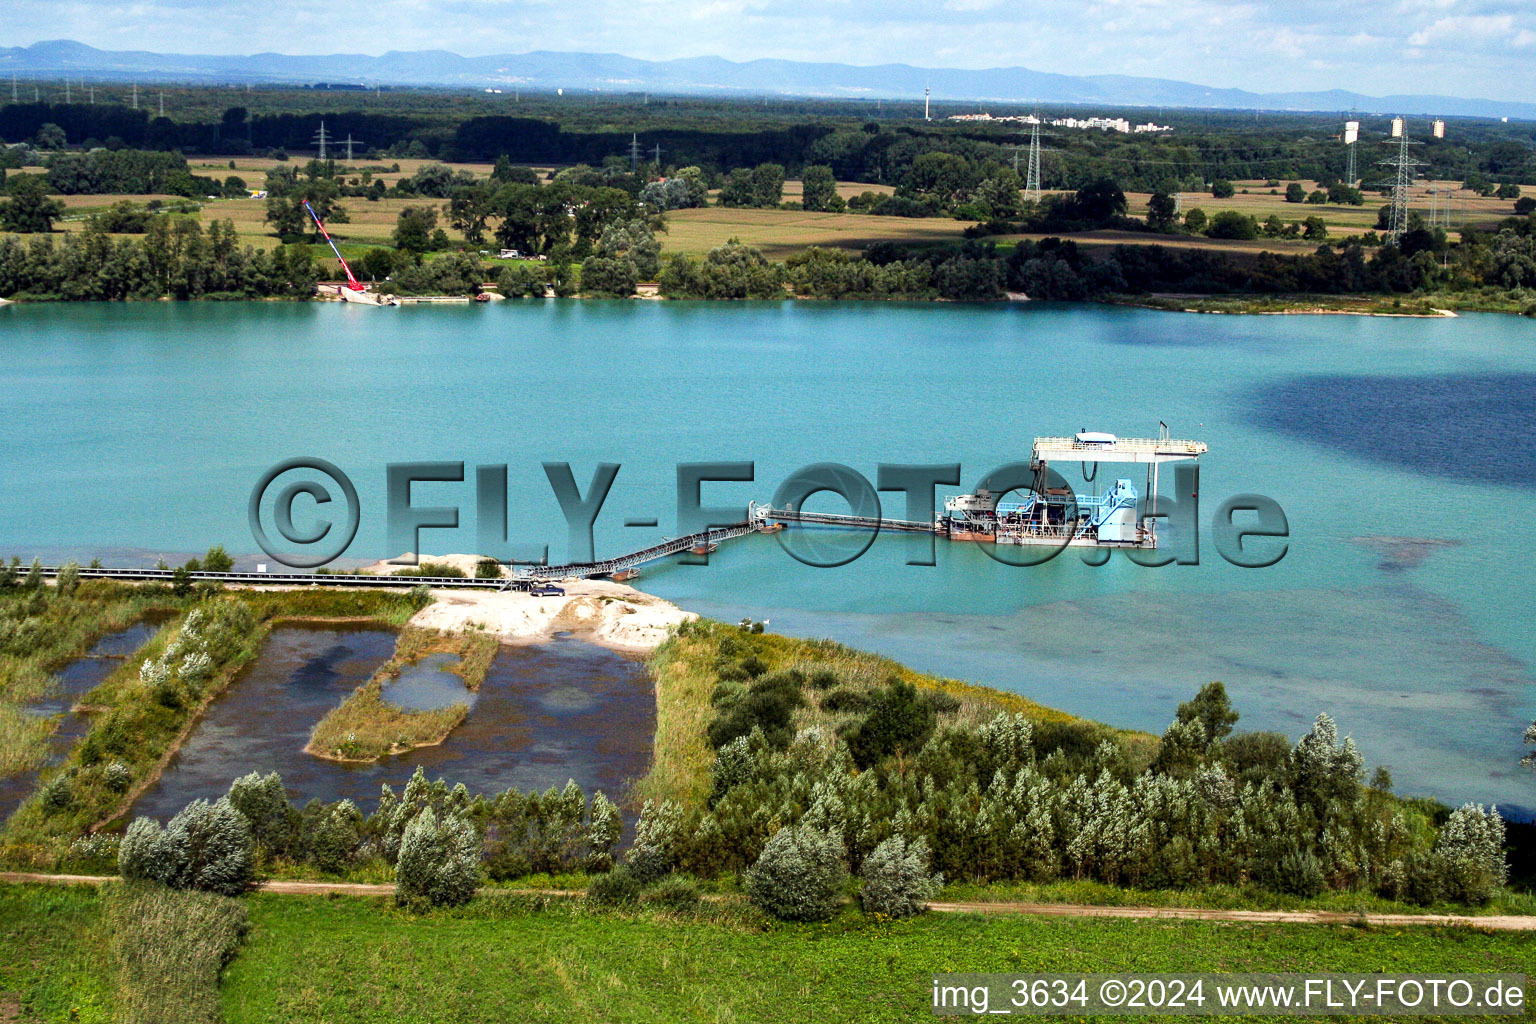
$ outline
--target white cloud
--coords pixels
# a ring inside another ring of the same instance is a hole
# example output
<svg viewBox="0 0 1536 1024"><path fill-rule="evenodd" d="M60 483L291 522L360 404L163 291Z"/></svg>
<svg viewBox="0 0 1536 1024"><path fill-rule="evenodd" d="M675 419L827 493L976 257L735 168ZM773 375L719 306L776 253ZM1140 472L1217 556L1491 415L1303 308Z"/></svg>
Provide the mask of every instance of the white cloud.
<svg viewBox="0 0 1536 1024"><path fill-rule="evenodd" d="M717 55L738 61L766 57L868 64L899 62L925 66L991 67L1017 65L1057 74L1140 74L1264 92L1340 88L1375 94L1412 91L1527 99L1536 93L1536 24L1528 25L1529 0L1392 0L1377 7L1339 4L1334 0L1037 0L944 0L923 4L894 4L883 0L374 0L364 17L346 17L331 0L290 0L267 6L221 0L133 0L127 5L88 0L4 0L6 44L70 37L104 48L200 53L333 53L440 48L471 56L541 50L604 51L654 59Z"/></svg>
<svg viewBox="0 0 1536 1024"><path fill-rule="evenodd" d="M1431 25L1412 34L1409 38L1410 45L1423 46L1460 39L1471 39L1482 40L1492 36L1507 35L1513 30L1514 20L1512 15L1492 15L1452 16L1439 19Z"/></svg>

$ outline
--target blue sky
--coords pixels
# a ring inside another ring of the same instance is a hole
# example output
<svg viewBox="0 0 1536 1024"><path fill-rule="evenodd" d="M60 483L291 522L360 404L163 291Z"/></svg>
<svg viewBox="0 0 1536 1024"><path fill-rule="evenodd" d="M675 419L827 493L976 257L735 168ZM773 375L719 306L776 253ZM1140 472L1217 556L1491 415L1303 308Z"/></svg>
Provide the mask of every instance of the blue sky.
<svg viewBox="0 0 1536 1024"><path fill-rule="evenodd" d="M1264 91L1341 88L1372 94L1411 92L1526 100L1536 97L1536 3L1505 0L1368 0L1352 3L1310 0L952 0L934 3L776 0L431 0L280 0L276 3L188 0L98 3L87 0L5 0L0 44L18 45L67 37L102 48L201 53L311 53L443 49L467 55L553 50L614 52L654 59L710 55L742 60L764 57L869 64L891 62L966 68L1018 65L1056 73L1144 75Z"/></svg>

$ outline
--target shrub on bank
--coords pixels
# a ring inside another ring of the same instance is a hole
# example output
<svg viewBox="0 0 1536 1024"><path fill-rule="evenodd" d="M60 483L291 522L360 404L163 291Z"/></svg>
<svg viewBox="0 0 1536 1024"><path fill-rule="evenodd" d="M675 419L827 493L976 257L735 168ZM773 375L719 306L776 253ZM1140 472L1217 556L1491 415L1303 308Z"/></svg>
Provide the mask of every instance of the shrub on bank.
<svg viewBox="0 0 1536 1024"><path fill-rule="evenodd" d="M623 829L623 820L620 808L599 791L593 797L586 837L588 849L585 866L590 871L602 871L611 868L613 864L612 850L622 837Z"/></svg>
<svg viewBox="0 0 1536 1024"><path fill-rule="evenodd" d="M291 832L290 818L292 811L280 777L275 771L264 776L253 772L231 782L227 797L228 801L246 819L258 848L268 854L287 851Z"/></svg>
<svg viewBox="0 0 1536 1024"><path fill-rule="evenodd" d="M931 853L925 841L920 838L910 842L900 835L883 840L866 859L861 870L863 886L860 892L861 905L866 912L896 918L908 917L921 913L942 888L942 875L930 872Z"/></svg>
<svg viewBox="0 0 1536 1024"><path fill-rule="evenodd" d="M618 865L608 872L594 876L587 885L586 898L591 905L604 907L630 906L638 901L642 887L640 882L626 865Z"/></svg>
<svg viewBox="0 0 1536 1024"><path fill-rule="evenodd" d="M466 903L473 897L480 880L479 841L472 826L461 816L449 815L439 818L429 806L420 812L405 828L401 839L395 872L398 903L409 906L454 906Z"/></svg>
<svg viewBox="0 0 1536 1024"><path fill-rule="evenodd" d="M674 914L687 914L697 910L701 902L701 897L697 883L689 878L675 874L667 876L645 890L641 898L643 903Z"/></svg>
<svg viewBox="0 0 1536 1024"><path fill-rule="evenodd" d="M360 810L349 800L344 799L318 816L318 821L308 833L307 860L324 873L341 874L353 860L361 842L362 830L365 819Z"/></svg>
<svg viewBox="0 0 1536 1024"><path fill-rule="evenodd" d="M249 606L242 600L208 602L192 610L185 619L179 632L165 647L159 656L144 661L140 668L140 681L153 695L157 703L172 709L188 707L198 702L221 665L235 653L246 647L247 639L256 626L256 619Z"/></svg>
<svg viewBox="0 0 1536 1024"><path fill-rule="evenodd" d="M956 710L927 696L944 688L923 686L912 696L899 687L874 685L891 674L888 664L835 647L753 635L721 624L697 623L679 635L678 649L717 680L716 722L735 713L752 680L779 679L791 670L816 674L822 685L804 688L817 699L791 716L797 731L782 748L759 728L719 746L696 804L686 807L674 851L676 868L705 879L752 866L777 828L809 823L840 838L854 872L892 835L926 841L934 870L946 878L975 882L1070 879L1162 889L1250 885L1305 898L1328 891L1374 892L1421 902L1485 900L1502 884L1504 862L1488 816L1463 811L1437 829L1433 805L1394 798L1389 778L1367 779L1361 754L1330 718L1322 715L1299 741L1274 733L1234 733L1237 715L1223 687L1213 683L1182 705L1160 743L1088 722L1028 711L985 715L1006 700L965 700ZM833 719L826 700L845 691L870 701L862 713L842 708Z"/></svg>
<svg viewBox="0 0 1536 1024"><path fill-rule="evenodd" d="M1486 811L1479 805L1467 804L1453 811L1437 837L1435 847L1421 869L1418 882L1420 898L1430 897L1471 904L1487 903L1507 879L1507 865L1504 854L1505 827L1495 808Z"/></svg>
<svg viewBox="0 0 1536 1024"><path fill-rule="evenodd" d="M805 703L802 691L805 681L803 675L796 670L767 674L753 669L763 667L757 659L749 658L742 662L739 670L752 680L744 689L725 682L716 690L714 701L719 710L709 729L709 740L717 749L759 728L773 746L787 747L794 734L791 724L794 711Z"/></svg>
<svg viewBox="0 0 1536 1024"><path fill-rule="evenodd" d="M868 716L848 735L848 747L859 767L870 767L893 753L916 753L932 733L935 725L935 713L933 707L921 699L912 685L892 677L885 689L871 696Z"/></svg>
<svg viewBox="0 0 1536 1024"><path fill-rule="evenodd" d="M132 822L119 849L119 872L126 881L151 881L176 889L194 889L231 896L243 894L254 874L254 845L247 820L224 798L210 805L205 799L192 802L163 828L152 819L141 817Z"/></svg>
<svg viewBox="0 0 1536 1024"><path fill-rule="evenodd" d="M744 879L747 895L757 907L773 917L791 921L820 921L830 919L839 908L848 874L843 845L837 837L811 825L782 827L769 839L756 863L746 872Z"/></svg>
<svg viewBox="0 0 1536 1024"><path fill-rule="evenodd" d="M657 804L646 801L636 827L636 838L627 855L625 863L633 875L643 884L658 880L670 872L676 864L676 851L682 837L682 809L675 803L667 800Z"/></svg>

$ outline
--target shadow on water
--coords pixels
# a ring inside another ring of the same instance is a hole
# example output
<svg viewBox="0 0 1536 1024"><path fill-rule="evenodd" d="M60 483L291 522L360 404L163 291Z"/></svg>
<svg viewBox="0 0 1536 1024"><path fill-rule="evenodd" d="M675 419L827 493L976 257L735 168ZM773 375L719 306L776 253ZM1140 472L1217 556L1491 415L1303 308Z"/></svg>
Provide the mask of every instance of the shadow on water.
<svg viewBox="0 0 1536 1024"><path fill-rule="evenodd" d="M395 635L387 630L283 627L273 631L256 662L212 706L159 782L137 801L132 813L166 819L194 799L222 796L232 779L251 771L278 771L294 801L350 799L369 812L375 807L382 783L401 788L419 765L430 777L464 783L471 792L541 789L573 779L589 794L598 788L616 799L649 765L655 710L650 680L642 665L605 649L566 637L531 646L503 646L498 652L467 718L443 743L368 764L341 764L302 752L314 725L393 653ZM458 688L458 701L466 697L459 677L444 673Z"/></svg>
<svg viewBox="0 0 1536 1024"><path fill-rule="evenodd" d="M1529 444L1529 433L1536 416L1536 374L1481 374L1410 377L1357 375L1305 376L1265 387L1251 399L1252 418L1268 428L1366 460L1436 477L1525 488L1536 475L1536 449Z"/></svg>
<svg viewBox="0 0 1536 1024"><path fill-rule="evenodd" d="M158 627L156 622L144 621L102 638L83 656L69 663L55 675L56 687L51 693L27 709L30 713L43 717L63 716L50 741L50 749L44 768L62 763L70 748L88 731L90 718L86 713L71 710L80 698L98 685L153 635ZM0 780L0 822L9 817L36 785L39 772L31 771Z"/></svg>

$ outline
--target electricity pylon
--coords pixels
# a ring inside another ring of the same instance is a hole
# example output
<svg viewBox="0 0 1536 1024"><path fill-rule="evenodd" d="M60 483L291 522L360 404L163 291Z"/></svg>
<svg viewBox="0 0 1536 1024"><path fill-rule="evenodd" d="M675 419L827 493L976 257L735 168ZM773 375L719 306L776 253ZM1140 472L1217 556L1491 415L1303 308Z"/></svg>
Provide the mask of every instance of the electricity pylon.
<svg viewBox="0 0 1536 1024"><path fill-rule="evenodd" d="M1423 166L1423 162L1410 159L1408 146L1420 143L1411 143L1405 123L1401 136L1397 140L1398 152L1395 157L1380 161L1384 165L1395 169L1393 181L1377 183L1392 188L1388 235L1394 245L1408 228L1408 191L1416 177L1414 167Z"/></svg>
<svg viewBox="0 0 1536 1024"><path fill-rule="evenodd" d="M1026 202L1040 202L1042 195L1040 173L1040 120L1037 112L1032 127L1024 198Z"/></svg>
<svg viewBox="0 0 1536 1024"><path fill-rule="evenodd" d="M333 140L331 135L325 127L324 121L322 119L319 128L311 140L317 143L318 149L318 159L323 162L327 159L327 148Z"/></svg>

